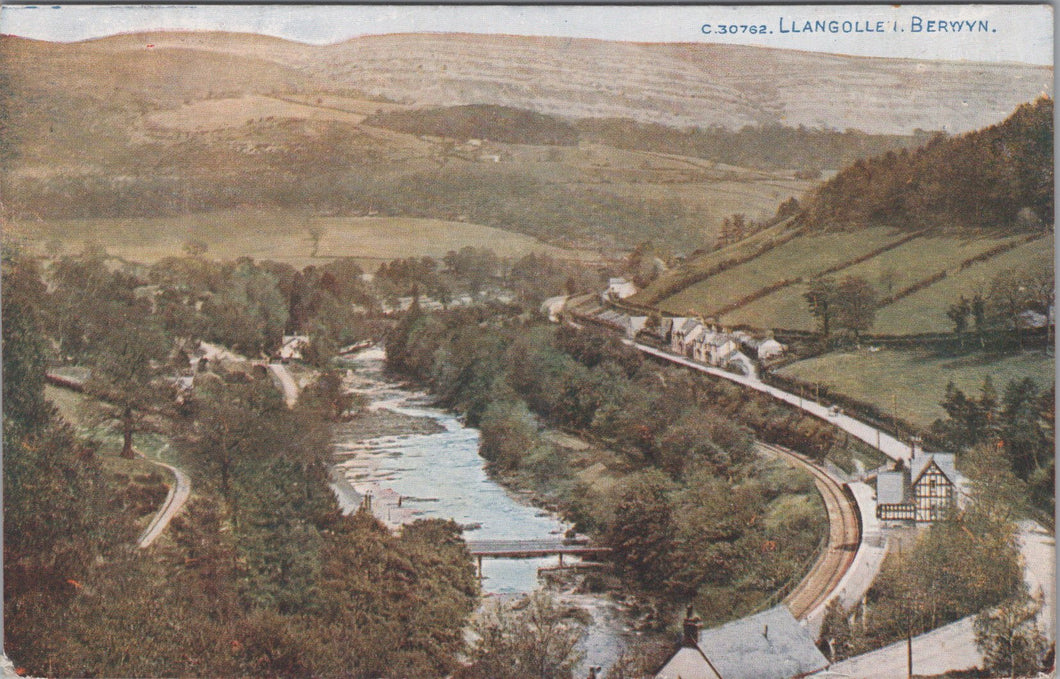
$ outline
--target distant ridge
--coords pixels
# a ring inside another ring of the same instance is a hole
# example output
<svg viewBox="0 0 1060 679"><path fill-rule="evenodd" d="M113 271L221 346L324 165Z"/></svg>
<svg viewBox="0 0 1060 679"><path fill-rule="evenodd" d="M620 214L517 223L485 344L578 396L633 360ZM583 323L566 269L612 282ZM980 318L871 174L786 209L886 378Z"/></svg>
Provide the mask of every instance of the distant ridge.
<svg viewBox="0 0 1060 679"><path fill-rule="evenodd" d="M781 123L792 126L851 128L873 133L907 134L917 129L943 129L952 134L996 123L1020 104L1053 92L1052 68L1040 66L929 61L844 56L737 45L636 43L583 39L461 34L398 34L361 37L330 45L309 45L267 36L230 33L171 32L129 34L72 44L68 50L141 51L148 42L156 49L191 49L268 60L341 86L417 106L445 106L488 103L571 117L622 117L677 126L723 126L734 129L749 124Z"/></svg>

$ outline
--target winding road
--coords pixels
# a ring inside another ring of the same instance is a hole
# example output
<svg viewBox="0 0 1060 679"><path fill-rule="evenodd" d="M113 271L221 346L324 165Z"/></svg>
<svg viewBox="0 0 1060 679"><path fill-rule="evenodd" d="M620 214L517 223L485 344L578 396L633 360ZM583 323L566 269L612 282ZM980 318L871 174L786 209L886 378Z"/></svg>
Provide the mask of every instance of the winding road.
<svg viewBox="0 0 1060 679"><path fill-rule="evenodd" d="M183 507L190 496L191 486L189 477L181 470L171 465L147 458L140 451L136 451L138 455L151 463L168 470L175 476L175 483L171 485L166 499L152 520L137 541L137 546L142 549L149 547L154 541L165 529L171 520Z"/></svg>
<svg viewBox="0 0 1060 679"><path fill-rule="evenodd" d="M912 453L910 446L877 428L844 414L834 414L825 406L803 396L790 393L762 382L756 375L738 375L715 367L707 366L653 347L626 340L628 344L644 353L709 374L714 375L770 395L829 422L872 446L893 460L908 461ZM920 674L937 674L968 669L982 663L982 655L975 643L971 616L920 635L912 640L915 671ZM1055 536L1034 521L1022 521L1018 529L1025 579L1032 593L1042 590L1045 604L1038 618L1050 640L1055 640L1056 595L1055 574ZM800 584L785 600L797 618L811 624L822 613L821 605L840 588L842 575L832 578L838 571L837 566L824 563L826 558L841 562L838 554L833 554L832 544L843 545L842 533L836 536L837 541L833 544L833 534L846 529L837 526L830 511L829 547ZM905 675L907 658L906 642L901 642L839 663L820 674L865 679ZM879 553L871 560L877 562L865 571L874 575L886 549L872 548ZM820 489L822 482L819 468L813 467ZM871 578L860 584L865 590L871 582ZM803 609L807 598L816 602ZM850 550L849 559L854 560L857 552Z"/></svg>
<svg viewBox="0 0 1060 679"><path fill-rule="evenodd" d="M829 522L829 532L827 541L807 575L792 590L783 601L796 619L802 620L830 597L853 562L861 540L858 518L858 511L852 499L843 492L841 481L796 452L780 447L758 442L757 446L762 453L788 460L793 466L806 470L814 476L816 486L824 502Z"/></svg>

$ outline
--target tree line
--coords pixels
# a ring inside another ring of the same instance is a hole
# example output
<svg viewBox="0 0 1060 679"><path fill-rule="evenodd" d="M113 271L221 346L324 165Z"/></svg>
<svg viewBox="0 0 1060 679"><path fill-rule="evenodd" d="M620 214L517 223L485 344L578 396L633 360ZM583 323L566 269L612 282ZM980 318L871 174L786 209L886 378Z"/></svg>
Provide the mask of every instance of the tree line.
<svg viewBox="0 0 1060 679"><path fill-rule="evenodd" d="M815 190L805 204L808 222L822 228L847 228L860 225L881 225L908 229L939 228L970 229L1011 233L1051 228L1054 208L1053 183L1053 99L1043 96L1034 102L1022 105L1006 120L987 128L950 138L938 135L916 150L891 151L866 159L860 159Z"/></svg>
<svg viewBox="0 0 1060 679"><path fill-rule="evenodd" d="M614 548L619 571L635 586L671 602L695 599L700 612L716 622L747 612L800 576L821 535L822 512L811 480L766 466L754 452L752 432L824 458L845 445L827 426L719 380L703 379L679 368L659 367L608 333L551 326L522 318L518 309L495 306L425 313L414 307L387 338L388 366L427 382L444 404L465 413L468 423L481 429L480 452L494 472L551 500L582 530L591 532ZM606 493L580 479L568 453L554 445L541 429L546 426L576 430L617 452L620 481ZM805 496L797 508L766 522L782 497Z"/></svg>
<svg viewBox="0 0 1060 679"><path fill-rule="evenodd" d="M175 336L196 327L207 332L219 318L195 292L215 284L211 295L244 301L244 321L264 348L274 321L282 332L293 297L283 295L283 276L247 261L218 267L197 261L169 262L156 271L177 298L169 304L136 295L139 281L126 270L113 272L91 260L59 262L45 270L34 260L6 250L3 261L5 650L23 670L35 675L382 676L436 677L454 672L465 646L462 630L477 602L478 589L471 560L455 523L420 520L394 536L365 511L343 517L328 485L329 422L336 414L334 379L311 385L291 410L265 375L217 366L199 374L193 393L178 402L165 375L180 358ZM172 443L177 464L192 473L194 496L160 541L146 551L132 546L143 511L126 476L114 473L96 445L63 420L44 396L44 372L60 356L74 358L94 372L85 392L118 420L124 419L123 384L154 394L142 415ZM289 289L320 290L321 273L308 278L288 277ZM75 296L73 268L84 273L85 298ZM122 333L132 336L135 352L119 342ZM340 280L322 286L342 295ZM147 368L127 368L132 360L147 363ZM176 316L173 304L195 315Z"/></svg>

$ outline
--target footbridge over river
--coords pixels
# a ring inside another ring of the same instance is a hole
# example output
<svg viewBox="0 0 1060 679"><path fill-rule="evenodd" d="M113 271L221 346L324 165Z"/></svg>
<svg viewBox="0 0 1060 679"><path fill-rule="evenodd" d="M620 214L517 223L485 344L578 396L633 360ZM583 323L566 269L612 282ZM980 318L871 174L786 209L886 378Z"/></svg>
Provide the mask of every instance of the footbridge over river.
<svg viewBox="0 0 1060 679"><path fill-rule="evenodd" d="M481 579L483 558L532 558L558 555L561 568L564 555L577 556L601 556L610 554L611 548L598 546L588 542L573 542L562 540L536 539L538 540L490 540L468 541L467 545L471 554L477 559L479 576Z"/></svg>

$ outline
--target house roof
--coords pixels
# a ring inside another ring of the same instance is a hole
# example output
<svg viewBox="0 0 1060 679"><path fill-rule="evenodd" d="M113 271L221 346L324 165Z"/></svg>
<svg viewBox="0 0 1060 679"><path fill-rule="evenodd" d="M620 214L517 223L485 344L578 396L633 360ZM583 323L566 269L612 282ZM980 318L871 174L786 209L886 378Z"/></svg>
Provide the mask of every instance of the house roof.
<svg viewBox="0 0 1060 679"><path fill-rule="evenodd" d="M707 331L703 326L698 324L686 331L684 338L686 342L694 341Z"/></svg>
<svg viewBox="0 0 1060 679"><path fill-rule="evenodd" d="M635 333L640 331L645 327L648 317L646 316L632 316L628 318L628 327L631 332Z"/></svg>
<svg viewBox="0 0 1060 679"><path fill-rule="evenodd" d="M905 500L905 485L904 472L900 471L879 472L876 479L877 505L888 504L902 504Z"/></svg>
<svg viewBox="0 0 1060 679"><path fill-rule="evenodd" d="M655 675L656 679L723 679L707 658L699 648L684 646L677 651L660 671Z"/></svg>
<svg viewBox="0 0 1060 679"><path fill-rule="evenodd" d="M687 318L681 326L680 329L681 332L687 333L697 327L702 327L698 320L694 318Z"/></svg>
<svg viewBox="0 0 1060 679"><path fill-rule="evenodd" d="M929 467L933 461L951 483L958 484L959 476L955 466L955 455L951 453L930 453L916 456L910 462L910 468L912 483L915 484Z"/></svg>
<svg viewBox="0 0 1060 679"><path fill-rule="evenodd" d="M816 646L810 632L798 623L786 606L780 605L763 612L700 633L699 647L723 679L786 679L811 673L827 666L828 662Z"/></svg>

